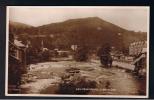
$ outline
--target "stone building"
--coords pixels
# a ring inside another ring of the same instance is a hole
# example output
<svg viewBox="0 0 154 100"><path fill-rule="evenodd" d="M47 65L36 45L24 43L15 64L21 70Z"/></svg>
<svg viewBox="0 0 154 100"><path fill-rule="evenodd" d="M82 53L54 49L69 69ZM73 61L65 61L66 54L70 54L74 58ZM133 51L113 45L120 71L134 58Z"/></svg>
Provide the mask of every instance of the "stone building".
<svg viewBox="0 0 154 100"><path fill-rule="evenodd" d="M22 74L25 73L26 69L26 46L19 41L15 39L14 38L13 34L10 34L9 45L9 49L8 56L9 54L8 65L8 93L17 93L21 90L19 88Z"/></svg>
<svg viewBox="0 0 154 100"><path fill-rule="evenodd" d="M143 52L146 52L147 45L147 41L137 41L139 42L134 42L130 44L129 49L129 55L133 56L138 55Z"/></svg>
<svg viewBox="0 0 154 100"><path fill-rule="evenodd" d="M135 69L134 70L137 74L137 75L146 77L144 76L146 76L147 64L147 41L138 41L140 42L135 42L130 44L129 51L129 55L134 56L134 62L133 60L132 64L135 65Z"/></svg>

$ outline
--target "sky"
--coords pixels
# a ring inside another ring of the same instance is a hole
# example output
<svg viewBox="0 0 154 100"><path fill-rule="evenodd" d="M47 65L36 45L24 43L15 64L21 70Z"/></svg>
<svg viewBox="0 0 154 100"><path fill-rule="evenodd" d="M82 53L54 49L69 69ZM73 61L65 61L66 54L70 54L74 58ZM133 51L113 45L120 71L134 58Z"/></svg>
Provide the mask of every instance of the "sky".
<svg viewBox="0 0 154 100"><path fill-rule="evenodd" d="M52 23L61 22L70 19L82 18L91 17L98 17L102 19L117 25L123 28L134 31L138 31L147 32L149 28L149 8L147 7L139 7L131 6L133 7L128 7L122 6L124 7L120 7L108 6L99 6L79 7L80 6L69 7L59 6L51 7L44 6L46 7L29 7L27 6L13 7L14 6L8 8L9 21L10 20L15 22L19 22L27 24L34 26L39 26Z"/></svg>

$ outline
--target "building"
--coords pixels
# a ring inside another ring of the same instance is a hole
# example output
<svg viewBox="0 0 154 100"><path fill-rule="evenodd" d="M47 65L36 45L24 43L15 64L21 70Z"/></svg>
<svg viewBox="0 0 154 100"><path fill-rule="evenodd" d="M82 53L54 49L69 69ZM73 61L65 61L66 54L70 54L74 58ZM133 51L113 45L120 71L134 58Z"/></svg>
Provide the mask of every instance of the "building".
<svg viewBox="0 0 154 100"><path fill-rule="evenodd" d="M143 52L146 52L147 46L147 41L137 41L139 42L134 42L130 44L129 49L129 55L134 56L138 55Z"/></svg>
<svg viewBox="0 0 154 100"><path fill-rule="evenodd" d="M9 52L8 67L8 93L18 93L20 91L19 86L20 86L21 78L22 74L25 73L26 69L26 46L19 41L15 39L14 38L13 34L10 34L11 39L9 39Z"/></svg>
<svg viewBox="0 0 154 100"><path fill-rule="evenodd" d="M140 42L135 42L130 44L129 49L129 53L130 55L135 57L133 62L132 63L134 66L135 64L135 68L134 71L138 74L136 75L142 76L146 76L146 71L147 67L146 69L147 65L147 41L138 41Z"/></svg>

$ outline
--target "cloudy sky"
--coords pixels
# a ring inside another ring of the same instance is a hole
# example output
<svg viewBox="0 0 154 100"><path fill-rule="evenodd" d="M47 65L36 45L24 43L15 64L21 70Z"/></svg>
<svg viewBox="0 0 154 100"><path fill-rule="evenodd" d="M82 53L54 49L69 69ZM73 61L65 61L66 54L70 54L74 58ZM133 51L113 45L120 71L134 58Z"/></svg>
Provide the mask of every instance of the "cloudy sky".
<svg viewBox="0 0 154 100"><path fill-rule="evenodd" d="M78 18L95 17L99 17L102 19L112 23L129 30L138 31L142 31L146 32L147 31L147 27L149 24L149 8L147 7L104 7L98 6L100 7L9 7L8 12L9 16L9 20L17 22L19 22L27 24L34 26L40 26L46 24L52 23L65 21L65 20Z"/></svg>

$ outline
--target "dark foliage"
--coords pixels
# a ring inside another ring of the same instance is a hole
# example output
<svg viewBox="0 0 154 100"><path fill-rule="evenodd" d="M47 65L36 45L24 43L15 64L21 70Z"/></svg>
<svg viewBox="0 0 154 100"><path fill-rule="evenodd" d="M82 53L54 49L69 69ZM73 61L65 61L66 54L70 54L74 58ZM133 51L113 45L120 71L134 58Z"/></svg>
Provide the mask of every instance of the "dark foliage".
<svg viewBox="0 0 154 100"><path fill-rule="evenodd" d="M63 82L59 84L59 88L57 92L61 94L88 94L90 92L90 88L96 88L96 84L98 84L96 82L91 80L87 80L83 77L81 76L77 78L75 78L75 75L72 80L67 81L67 80L70 76L66 77L61 79L64 79L62 80Z"/></svg>
<svg viewBox="0 0 154 100"><path fill-rule="evenodd" d="M106 43L107 44L102 45L100 49L98 51L98 55L100 58L101 64L106 66L110 66L111 68L112 64L112 59L110 54L111 50L111 48L110 44Z"/></svg>
<svg viewBox="0 0 154 100"><path fill-rule="evenodd" d="M75 53L74 57L76 61L87 61L88 59L88 47L86 46L82 46L78 47L77 51Z"/></svg>

